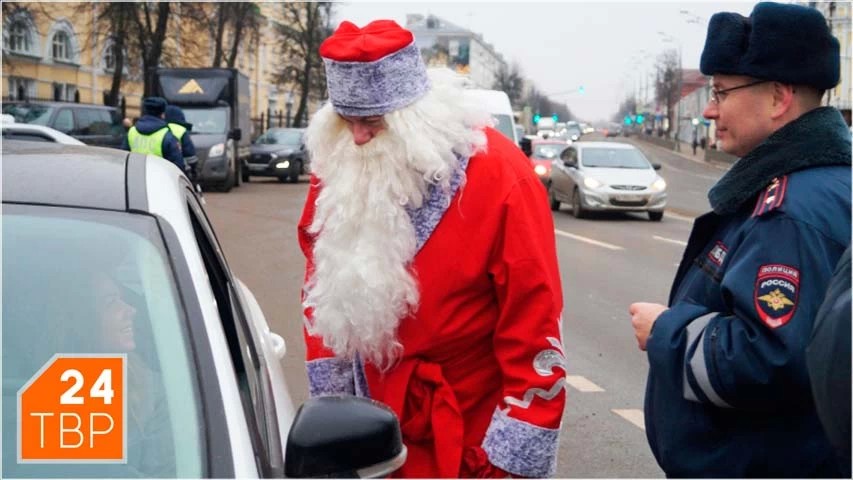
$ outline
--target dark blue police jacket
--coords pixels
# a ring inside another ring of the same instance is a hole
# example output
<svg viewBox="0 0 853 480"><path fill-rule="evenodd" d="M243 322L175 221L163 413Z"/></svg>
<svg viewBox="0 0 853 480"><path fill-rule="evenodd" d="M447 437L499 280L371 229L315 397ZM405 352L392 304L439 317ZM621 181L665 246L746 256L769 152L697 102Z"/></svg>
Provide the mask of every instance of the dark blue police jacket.
<svg viewBox="0 0 853 480"><path fill-rule="evenodd" d="M708 195L714 210L696 220L670 294L670 308L655 321L647 345L650 366L645 405L647 435L654 455L668 477L782 477L837 476L832 450L817 418L805 362L805 350L811 335L813 321L823 299L834 268L851 239L851 136L838 110L826 107L811 111L782 128L733 166Z"/></svg>

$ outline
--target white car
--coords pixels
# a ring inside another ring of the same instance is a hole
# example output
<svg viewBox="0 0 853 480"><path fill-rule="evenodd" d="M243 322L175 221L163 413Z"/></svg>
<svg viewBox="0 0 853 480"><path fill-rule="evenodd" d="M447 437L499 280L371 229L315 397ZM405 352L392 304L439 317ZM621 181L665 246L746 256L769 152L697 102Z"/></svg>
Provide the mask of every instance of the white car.
<svg viewBox="0 0 853 480"><path fill-rule="evenodd" d="M581 218L589 211L624 211L647 212L650 220L658 221L662 220L667 200L666 181L655 172L662 166L649 162L639 149L629 144L613 142L592 142L578 141L562 151L559 158L552 162L548 192L552 211L558 210L563 202L571 204L574 217Z"/></svg>
<svg viewBox="0 0 853 480"><path fill-rule="evenodd" d="M0 129L2 133L3 140L20 140L42 142L57 143L67 145L84 145L84 143L70 136L52 128L43 125L20 123L16 123L13 116L4 113L0 119Z"/></svg>
<svg viewBox="0 0 853 480"><path fill-rule="evenodd" d="M285 341L270 329L254 295L231 272L195 190L181 171L161 158L111 149L9 141L3 143L2 288L3 335L2 468L5 477L121 477L216 478L385 476L403 464L406 456L397 420L390 409L369 400L352 397L331 397L309 400L295 413L280 363L285 355ZM19 419L18 396L54 354L126 354L127 445L125 463L18 463Z"/></svg>

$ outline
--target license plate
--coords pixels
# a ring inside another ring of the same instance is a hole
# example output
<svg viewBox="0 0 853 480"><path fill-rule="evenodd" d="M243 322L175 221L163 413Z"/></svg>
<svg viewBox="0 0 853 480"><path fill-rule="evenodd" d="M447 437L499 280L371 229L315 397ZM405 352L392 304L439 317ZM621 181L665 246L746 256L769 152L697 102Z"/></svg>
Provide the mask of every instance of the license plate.
<svg viewBox="0 0 853 480"><path fill-rule="evenodd" d="M249 170L252 171L264 171L266 170L268 166L264 164L265 165L259 165L249 164Z"/></svg>
<svg viewBox="0 0 853 480"><path fill-rule="evenodd" d="M615 194L614 199L620 201L627 201L629 202L642 200L642 197L641 197L637 195L616 195Z"/></svg>

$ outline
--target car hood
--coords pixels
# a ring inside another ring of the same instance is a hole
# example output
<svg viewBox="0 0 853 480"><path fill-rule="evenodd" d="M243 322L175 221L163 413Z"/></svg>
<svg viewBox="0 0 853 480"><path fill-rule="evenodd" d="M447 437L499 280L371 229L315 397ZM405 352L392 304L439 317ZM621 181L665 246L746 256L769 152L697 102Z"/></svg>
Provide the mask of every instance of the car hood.
<svg viewBox="0 0 853 480"><path fill-rule="evenodd" d="M252 144L250 147L250 151L252 154L265 153L278 153L289 154L299 150L292 145L276 144Z"/></svg>
<svg viewBox="0 0 853 480"><path fill-rule="evenodd" d="M584 168L583 172L585 176L593 178L606 185L638 185L646 187L655 181L657 174L652 168L642 169L614 168Z"/></svg>

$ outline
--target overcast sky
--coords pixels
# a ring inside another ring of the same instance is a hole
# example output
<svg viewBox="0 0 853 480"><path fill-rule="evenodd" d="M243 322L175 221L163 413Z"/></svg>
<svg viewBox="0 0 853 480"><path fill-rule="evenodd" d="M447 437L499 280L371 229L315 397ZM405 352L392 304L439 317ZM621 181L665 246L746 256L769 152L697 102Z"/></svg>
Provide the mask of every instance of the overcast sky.
<svg viewBox="0 0 853 480"><path fill-rule="evenodd" d="M406 13L432 14L479 34L510 62L518 62L526 79L532 80L539 90L549 94L570 91L584 85L585 94L553 95L552 100L566 102L570 110L579 118L590 121L609 118L617 110L618 104L639 86L644 75L650 76L657 56L667 49L677 49L681 44L683 68L698 68L709 18L714 12L731 11L748 16L756 2L704 2L700 1L656 2L639 1L631 2L549 2L373 2L351 1L335 5L336 21L349 20L361 26L372 20L383 18L392 19L405 26Z"/></svg>

